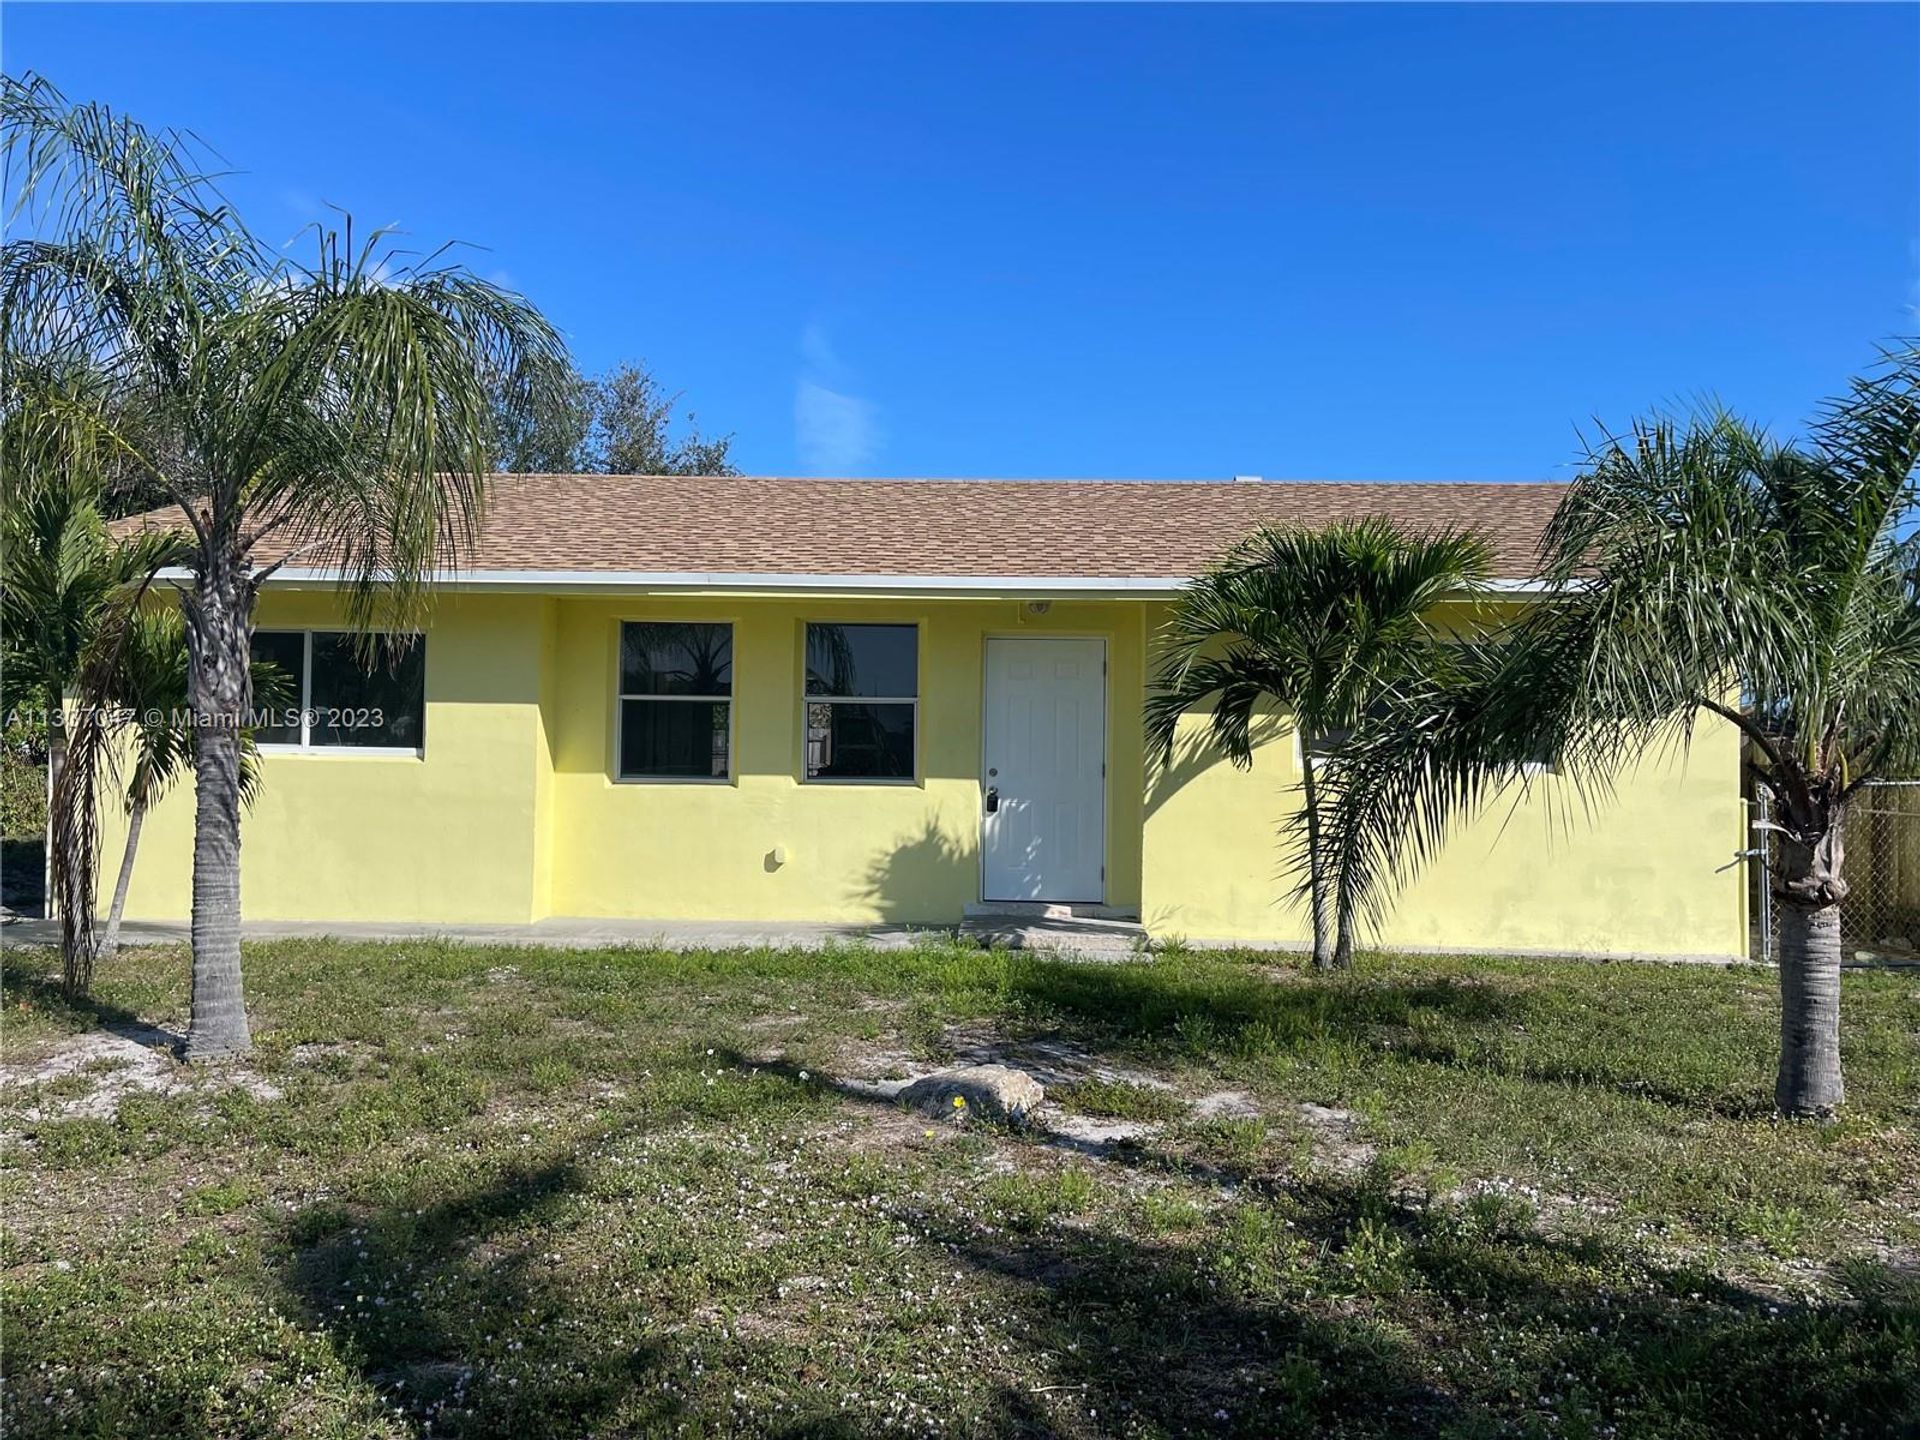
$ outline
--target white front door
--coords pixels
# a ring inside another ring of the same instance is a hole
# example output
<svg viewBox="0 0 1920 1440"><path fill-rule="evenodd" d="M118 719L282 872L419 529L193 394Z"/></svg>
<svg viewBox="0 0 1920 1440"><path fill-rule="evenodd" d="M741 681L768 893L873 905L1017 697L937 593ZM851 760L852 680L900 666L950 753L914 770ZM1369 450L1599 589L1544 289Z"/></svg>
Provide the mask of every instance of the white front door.
<svg viewBox="0 0 1920 1440"><path fill-rule="evenodd" d="M1105 645L1098 639L987 638L983 770L984 899L1099 903L1104 897Z"/></svg>

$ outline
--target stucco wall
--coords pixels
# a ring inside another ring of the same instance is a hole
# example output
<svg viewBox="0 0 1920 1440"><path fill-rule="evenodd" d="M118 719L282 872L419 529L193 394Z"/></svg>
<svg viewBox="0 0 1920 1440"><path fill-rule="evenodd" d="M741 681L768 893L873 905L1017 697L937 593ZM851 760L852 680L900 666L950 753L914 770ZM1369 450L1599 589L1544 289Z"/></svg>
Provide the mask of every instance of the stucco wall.
<svg viewBox="0 0 1920 1440"><path fill-rule="evenodd" d="M1107 893L1111 904L1138 905L1141 798L1137 787L1116 779L1140 774L1141 613L1138 606L1055 604L1045 616L1026 616L1018 602L714 600L562 600L558 644L554 911L568 915L850 922L955 920L978 895L983 647L987 635L1099 635L1107 640L1110 671ZM619 621L667 618L734 624L734 778L728 783L619 782L613 779L615 665ZM806 621L917 623L920 627L919 776L910 784L832 784L803 782L802 670Z"/></svg>
<svg viewBox="0 0 1920 1440"><path fill-rule="evenodd" d="M955 920L978 893L982 665L987 635L1100 635L1109 653L1107 895L1113 905L1138 906L1140 868L1141 608L1063 603L1033 617L1014 599L965 603L742 599L609 599L466 596L442 598L428 622L426 743L421 758L339 753L265 756L259 797L243 823L243 909L253 919L517 922L550 915L841 922ZM621 782L614 779L615 699L619 621L655 618L718 620L735 625L734 776L725 783ZM919 775L905 784L811 784L802 782L801 666L806 620L911 622L920 625ZM190 907L191 783L182 784L150 816L127 910L135 918L184 919ZM259 627L328 626L340 613L329 595L272 591L260 601ZM107 816L108 864L119 856L121 818Z"/></svg>
<svg viewBox="0 0 1920 1440"><path fill-rule="evenodd" d="M1279 825L1297 802L1298 759L1291 731L1275 718L1251 770L1243 773L1193 749L1143 787L1140 708L1153 606L1062 602L1033 617L1014 599L960 602L711 597L676 599L445 595L429 624L424 757L267 754L259 797L243 824L243 907L250 918L514 923L550 915L746 920L953 921L978 894L983 645L989 634L1101 635L1109 649L1107 899L1139 908L1151 931L1196 939L1296 943L1307 938L1303 915L1285 903ZM1689 755L1651 760L1620 780L1614 800L1589 819L1563 781L1548 776L1516 807L1507 803L1463 828L1436 865L1401 900L1385 942L1443 948L1731 955L1743 952L1740 872L1715 873L1741 841L1736 745L1729 727L1703 726ZM734 777L718 785L614 780L616 653L621 619L723 620L735 625ZM801 690L806 620L917 622L921 627L919 774L910 785L803 783ZM180 784L150 818L128 905L131 917L182 919L189 913L191 781ZM272 591L261 599L263 627L337 624L337 603L325 593ZM102 853L109 876L119 857L121 818L113 808Z"/></svg>
<svg viewBox="0 0 1920 1440"><path fill-rule="evenodd" d="M548 598L448 595L433 609L426 648L425 757L368 755L345 750L313 754L264 753L258 795L242 821L242 907L246 918L517 922L534 918L541 725L540 693L543 634L554 602ZM184 919L190 911L192 784L187 774L149 815L129 895L128 914L135 918ZM258 603L258 628L324 628L338 623L338 602L321 591L268 591ZM103 886L110 886L121 851L124 820L116 804L105 815Z"/></svg>
<svg viewBox="0 0 1920 1440"><path fill-rule="evenodd" d="M1743 870L1725 867L1743 842L1738 740L1731 725L1704 721L1687 752L1649 757L1614 780L1611 797L1590 811L1567 778L1544 774L1457 828L1437 860L1401 895L1377 942L1390 947L1735 958L1745 955ZM1282 717L1270 715L1260 732L1253 766L1242 772L1220 761L1202 741L1204 717L1187 717L1172 766L1151 776L1147 790L1143 872L1143 920L1154 933L1207 941L1306 944L1311 928L1304 909L1287 901L1296 879L1287 869L1285 821L1297 812L1300 759L1295 733Z"/></svg>

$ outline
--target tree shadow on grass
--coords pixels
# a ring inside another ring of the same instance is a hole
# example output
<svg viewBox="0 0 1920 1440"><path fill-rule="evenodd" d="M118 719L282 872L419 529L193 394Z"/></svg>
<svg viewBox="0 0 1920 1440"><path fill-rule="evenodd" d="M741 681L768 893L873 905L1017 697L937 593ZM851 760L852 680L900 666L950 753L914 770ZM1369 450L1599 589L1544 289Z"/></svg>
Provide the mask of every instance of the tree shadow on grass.
<svg viewBox="0 0 1920 1440"><path fill-rule="evenodd" d="M1786 1305L1689 1269L1662 1269L1595 1239L1546 1237L1529 1227L1400 1204L1370 1183L1308 1179L1241 1192L1227 1225L1196 1241L1147 1243L1106 1230L1050 1223L1028 1230L935 1216L933 1238L958 1260L1008 1289L1025 1344L1044 1349L1056 1371L1045 1391L1075 1396L1082 1408L1161 1433L1224 1432L1245 1435L1685 1434L1786 1440L1843 1422L1849 1435L1912 1435L1920 1417L1920 1299L1910 1287L1841 1305ZM1007 1390L1000 1399L1011 1432L1045 1434L1065 1426L1042 1392Z"/></svg>
<svg viewBox="0 0 1920 1440"><path fill-rule="evenodd" d="M1108 1428L1087 1412L1161 1433L1464 1435L1527 1433L1797 1438L1844 1422L1848 1435L1920 1436L1920 1284L1881 1265L1852 1268L1845 1301L1805 1303L1729 1281L1704 1266L1676 1264L1595 1236L1538 1230L1528 1207L1497 1196L1456 1207L1401 1190L1384 1170L1346 1177L1224 1160L1196 1170L1191 1158L1143 1143L1106 1152L1107 1178L1147 1193L1171 1173L1202 1179L1228 1209L1225 1225L1154 1240L1025 1212L969 1214L970 1205L895 1214L1004 1294L1005 1330L1052 1367L1044 1385L999 1394L996 1433L1043 1434ZM894 1107L886 1097L850 1092L852 1100Z"/></svg>
<svg viewBox="0 0 1920 1440"><path fill-rule="evenodd" d="M1029 1387L1002 1386L997 1405L1013 1433L1052 1434L1077 1427L1162 1434L1308 1435L1354 1426L1384 1434L1428 1433L1444 1428L1462 1413L1457 1398L1426 1380L1416 1347L1389 1325L1294 1304L1265 1304L1226 1284L1195 1248L1175 1243L1153 1246L1107 1233L1085 1234L1050 1228L1030 1234L989 1233L950 1223L933 1235L958 1260L1018 1298L1007 1301L1022 1345L1046 1358L1045 1384Z"/></svg>
<svg viewBox="0 0 1920 1440"><path fill-rule="evenodd" d="M799 1384L792 1356L783 1361L797 1381L777 1404L726 1405L710 1383L755 1349L753 1341L700 1301L698 1268L719 1260L681 1254L664 1290L671 1299L632 1297L578 1272L581 1258L569 1238L598 1217L617 1227L619 1215L596 1216L595 1207L619 1202L592 1191L585 1168L570 1157L503 1165L429 1207L391 1204L370 1214L322 1204L289 1220L281 1237L279 1275L284 1304L328 1336L332 1348L417 1435L518 1440L604 1435L745 1433L787 1437L857 1437L899 1433ZM575 1138L569 1154L608 1138ZM568 1270L552 1246L574 1249Z"/></svg>
<svg viewBox="0 0 1920 1440"><path fill-rule="evenodd" d="M68 996L52 972L24 969L12 960L0 968L0 1002L24 1003L43 1013L62 1016L78 1035L97 1028L149 1048L167 1051L177 1057L183 1050L185 1036L143 1020L136 1012L92 995Z"/></svg>
<svg viewBox="0 0 1920 1440"><path fill-rule="evenodd" d="M669 1426L680 1413L679 1402L656 1383L669 1358L636 1322L556 1346L554 1331L567 1329L574 1310L565 1277L517 1233L524 1227L558 1224L585 1180L571 1159L508 1165L428 1208L392 1206L360 1220L340 1206L313 1207L288 1222L281 1278L290 1300L372 1387L426 1433L511 1436L587 1434L618 1410L623 1423L643 1431Z"/></svg>
<svg viewBox="0 0 1920 1440"><path fill-rule="evenodd" d="M1597 1063L1580 1066L1526 1044L1502 1043L1534 1022L1537 1008L1530 994L1451 978L1403 978L1366 972L1276 980L1260 969L1220 964L1088 965L1022 957L1009 972L1009 992L1020 1007L1038 1020L1060 1024L1091 1045L1150 1057L1171 1051L1203 1064L1227 1057L1298 1055L1370 1056L1551 1085L1599 1087L1691 1111L1748 1119L1773 1113L1766 1095L1718 1095L1655 1079L1630 1054L1628 1068Z"/></svg>
<svg viewBox="0 0 1920 1440"><path fill-rule="evenodd" d="M1276 981L1252 969L1219 965L1185 968L1161 964L1098 966L1029 958L1009 979L1014 992L1035 1009L1061 1012L1125 1040L1211 1033L1226 1044L1305 1037L1367 1038L1383 1027L1408 1027L1422 1010L1473 1023L1516 1020L1524 1014L1526 997L1462 981L1431 979L1383 982L1306 976L1296 983Z"/></svg>

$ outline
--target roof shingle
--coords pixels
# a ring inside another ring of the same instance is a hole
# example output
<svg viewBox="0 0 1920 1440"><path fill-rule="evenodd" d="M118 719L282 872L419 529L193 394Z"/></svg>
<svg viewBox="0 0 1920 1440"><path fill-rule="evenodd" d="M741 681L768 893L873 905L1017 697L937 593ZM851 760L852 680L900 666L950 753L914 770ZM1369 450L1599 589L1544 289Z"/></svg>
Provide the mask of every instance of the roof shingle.
<svg viewBox="0 0 1920 1440"><path fill-rule="evenodd" d="M1127 578L1190 577L1259 523L1319 526L1340 519L1386 515L1414 532L1459 526L1479 531L1494 550L1496 575L1517 580L1531 575L1540 535L1566 487L1558 483L1203 482L697 478L614 475L514 474L493 477L480 544L463 569L492 572L754 573L865 576Z"/></svg>

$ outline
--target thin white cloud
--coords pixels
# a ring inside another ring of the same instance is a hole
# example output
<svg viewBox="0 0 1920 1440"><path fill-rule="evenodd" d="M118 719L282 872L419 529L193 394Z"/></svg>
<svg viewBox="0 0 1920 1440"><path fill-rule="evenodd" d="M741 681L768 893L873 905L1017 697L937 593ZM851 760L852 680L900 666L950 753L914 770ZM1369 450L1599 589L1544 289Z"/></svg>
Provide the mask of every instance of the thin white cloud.
<svg viewBox="0 0 1920 1440"><path fill-rule="evenodd" d="M862 472L878 453L882 439L878 408L873 402L851 392L846 370L823 326L810 322L803 331L800 344L802 363L796 383L794 407L795 449L803 468L812 474L849 475Z"/></svg>
<svg viewBox="0 0 1920 1440"><path fill-rule="evenodd" d="M304 221L325 220L332 212L320 199L307 191L295 188L282 188L278 194L282 204L297 217Z"/></svg>
<svg viewBox="0 0 1920 1440"><path fill-rule="evenodd" d="M842 372L844 368L824 326L817 321L808 323L803 330L800 343L803 364L809 372L831 378Z"/></svg>
<svg viewBox="0 0 1920 1440"><path fill-rule="evenodd" d="M810 473L821 475L850 475L862 471L878 451L879 437L876 407L868 400L841 393L804 378L797 383L794 411L796 449L803 467Z"/></svg>

